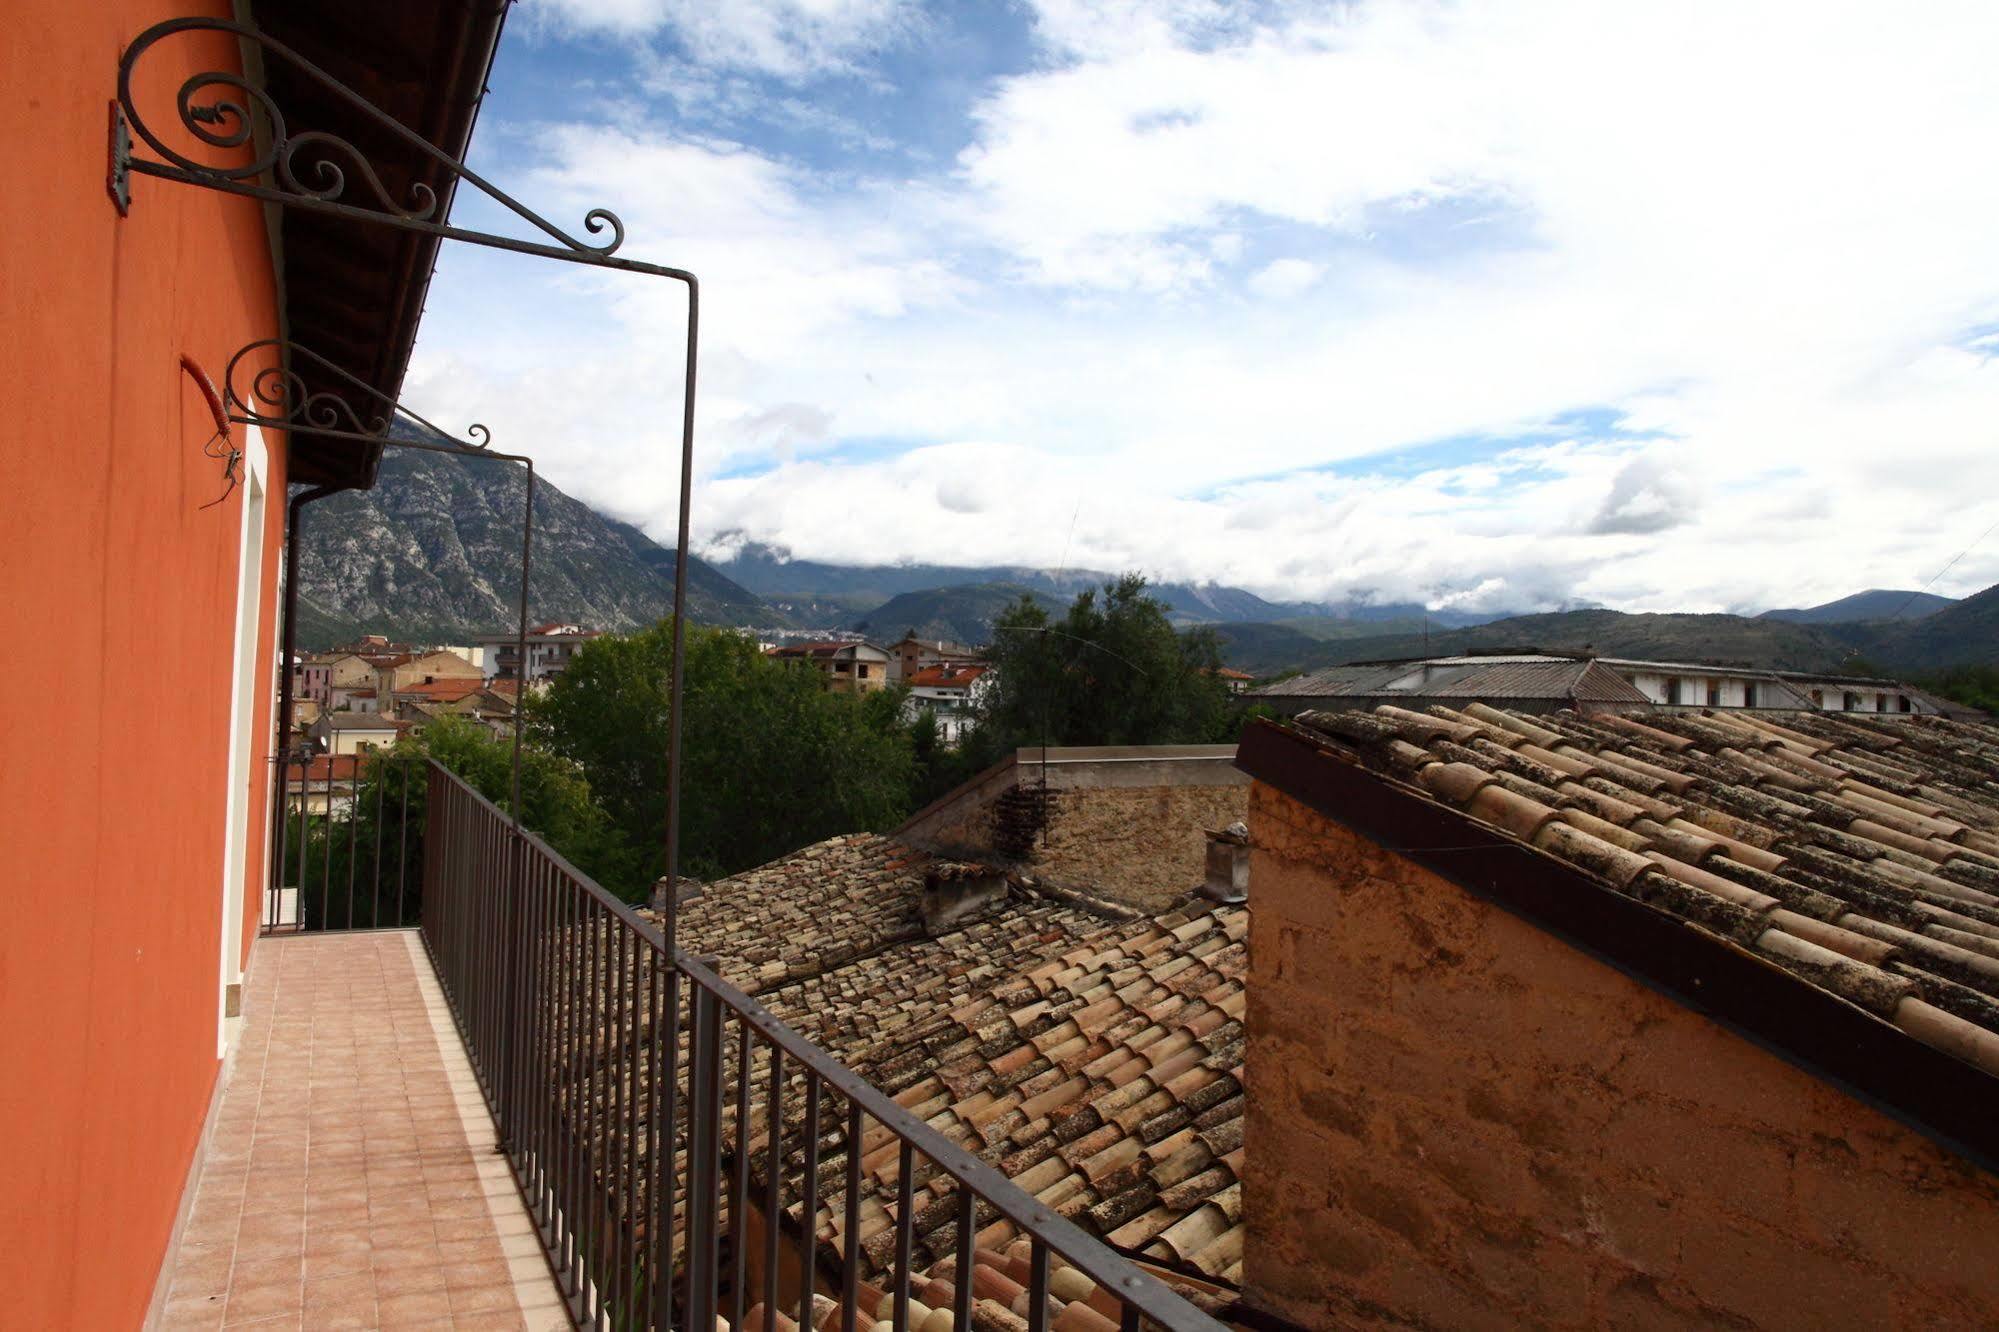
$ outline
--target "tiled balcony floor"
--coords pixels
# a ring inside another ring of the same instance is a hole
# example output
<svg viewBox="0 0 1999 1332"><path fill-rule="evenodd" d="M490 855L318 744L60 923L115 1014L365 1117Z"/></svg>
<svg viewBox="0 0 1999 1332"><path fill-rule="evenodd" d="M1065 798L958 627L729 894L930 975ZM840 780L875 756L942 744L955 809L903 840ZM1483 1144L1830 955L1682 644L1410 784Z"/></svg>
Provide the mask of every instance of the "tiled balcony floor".
<svg viewBox="0 0 1999 1332"><path fill-rule="evenodd" d="M493 1153L493 1130L427 957L414 930L260 939L245 988L245 1024L176 1261L162 1329L376 1328L543 1329L569 1327L528 1219L501 1158Z"/></svg>

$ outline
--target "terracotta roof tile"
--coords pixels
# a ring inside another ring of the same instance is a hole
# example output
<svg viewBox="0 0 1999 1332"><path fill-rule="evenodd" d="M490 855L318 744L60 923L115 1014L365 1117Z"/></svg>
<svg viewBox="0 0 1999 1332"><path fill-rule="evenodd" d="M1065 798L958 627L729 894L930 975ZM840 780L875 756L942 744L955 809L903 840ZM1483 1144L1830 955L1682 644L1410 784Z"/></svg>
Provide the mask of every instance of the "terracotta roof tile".
<svg viewBox="0 0 1999 1332"><path fill-rule="evenodd" d="M1801 713L1778 724L1759 717L1712 712L1582 716L1566 711L1526 718L1475 702L1458 711L1306 712L1296 722L1320 743L1347 749L1425 798L1456 808L1599 879L1608 887L1676 915L1891 1023L1908 1034L1999 1075L1999 729L1926 715L1870 720Z"/></svg>

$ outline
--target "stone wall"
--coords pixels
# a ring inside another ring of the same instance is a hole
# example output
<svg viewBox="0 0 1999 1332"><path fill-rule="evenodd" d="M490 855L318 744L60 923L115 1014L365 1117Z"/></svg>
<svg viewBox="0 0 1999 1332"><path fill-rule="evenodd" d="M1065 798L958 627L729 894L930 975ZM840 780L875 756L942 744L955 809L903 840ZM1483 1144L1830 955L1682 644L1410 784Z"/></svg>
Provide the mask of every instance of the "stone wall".
<svg viewBox="0 0 1999 1332"><path fill-rule="evenodd" d="M1050 748L1043 764L1041 750L1024 749L923 810L892 834L898 840L943 855L1007 865L1059 886L1152 912L1173 905L1201 886L1205 872L1205 830L1220 828L1246 815L1249 778L1233 766L1234 746ZM1045 815L1039 795L1046 783Z"/></svg>
<svg viewBox="0 0 1999 1332"><path fill-rule="evenodd" d="M1999 1179L1770 1052L1259 783L1251 792L1252 914L1245 1198L1247 1300L1313 1329L1369 1323L1454 1327L1571 1326L1995 1326L1999 1315Z"/></svg>
<svg viewBox="0 0 1999 1332"><path fill-rule="evenodd" d="M1063 887L1081 890L1147 911L1159 911L1183 900L1205 882L1206 831L1246 817L1249 787L1234 785L1205 787L1183 786L1051 791L1045 841L1038 840L1026 861L1028 872Z"/></svg>

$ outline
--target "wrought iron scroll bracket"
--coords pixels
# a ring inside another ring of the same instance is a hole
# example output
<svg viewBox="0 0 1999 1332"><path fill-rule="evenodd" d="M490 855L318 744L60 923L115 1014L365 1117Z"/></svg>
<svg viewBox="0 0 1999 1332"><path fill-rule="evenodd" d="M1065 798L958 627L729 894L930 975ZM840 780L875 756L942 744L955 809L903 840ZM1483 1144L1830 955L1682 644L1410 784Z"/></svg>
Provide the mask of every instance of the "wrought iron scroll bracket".
<svg viewBox="0 0 1999 1332"><path fill-rule="evenodd" d="M235 352L227 364L223 380L223 406L234 424L369 443L389 443L438 451L526 461L516 455L494 453L490 449L491 431L476 422L466 430L473 440L459 439L324 356L300 343L270 338L251 341ZM415 441L390 437L390 424L400 416L429 432L430 439ZM345 388L310 388L300 365L309 366L322 381L328 377ZM255 366L264 351L275 352L275 363ZM355 401L376 405L356 408ZM350 401L346 390L360 396Z"/></svg>
<svg viewBox="0 0 1999 1332"><path fill-rule="evenodd" d="M130 176L137 174L255 198L285 206L571 262L693 281L688 271L616 256L626 237L624 223L609 208L590 208L581 227L590 237L609 232L599 245L562 229L395 119L285 44L249 25L212 18L181 18L162 22L143 31L122 54L110 134L107 188L122 216L131 208ZM409 185L405 200L394 198L363 151L348 139L320 130L292 131L272 94L237 74L215 69L187 77L174 96L179 131L203 149L231 152L251 143L261 120L264 140L234 166L205 162L175 148L142 115L133 97L133 72L148 52L165 39L189 32L221 33L255 45L314 84L371 127L437 167L452 186L464 182L550 239L534 241L450 225L444 211L451 192L419 179ZM135 150L135 139L154 155L141 157Z"/></svg>

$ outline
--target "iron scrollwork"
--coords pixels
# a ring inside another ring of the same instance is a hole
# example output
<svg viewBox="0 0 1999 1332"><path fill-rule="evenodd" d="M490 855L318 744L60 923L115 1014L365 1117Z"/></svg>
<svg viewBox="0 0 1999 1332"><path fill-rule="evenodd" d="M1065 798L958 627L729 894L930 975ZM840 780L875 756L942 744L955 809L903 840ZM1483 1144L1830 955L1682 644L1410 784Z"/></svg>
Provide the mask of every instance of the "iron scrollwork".
<svg viewBox="0 0 1999 1332"><path fill-rule="evenodd" d="M224 401L231 421L240 424L368 442L410 443L389 438L389 427L396 416L404 417L429 431L438 450L504 457L490 453L491 433L482 423L467 427L471 440L458 439L319 353L299 343L269 338L252 341L232 354L223 377ZM310 385L300 363L310 365L317 383L324 374L353 390L374 407L358 410L344 390ZM276 352L275 362L249 368L267 350Z"/></svg>
<svg viewBox="0 0 1999 1332"><path fill-rule="evenodd" d="M288 203L325 206L439 234L669 276L682 276L679 270L611 258L625 241L625 224L608 208L589 209L582 229L593 236L609 231L608 239L597 245L566 232L380 110L292 48L247 24L199 17L168 20L144 30L124 52L119 65L110 179L122 213L129 207L128 176L135 172ZM439 168L445 177L465 181L560 244L560 248L461 231L445 223L439 191L424 180L412 181L405 201L395 199L363 151L348 139L322 130L291 131L274 96L238 74L217 70L196 73L180 83L173 102L180 129L202 146L228 152L250 146L249 160L226 166L205 162L174 148L142 115L133 95L134 70L147 53L164 40L188 32L219 32L253 44L311 80L365 120ZM159 160L133 156L128 128ZM266 132L261 147L256 141L259 118Z"/></svg>

